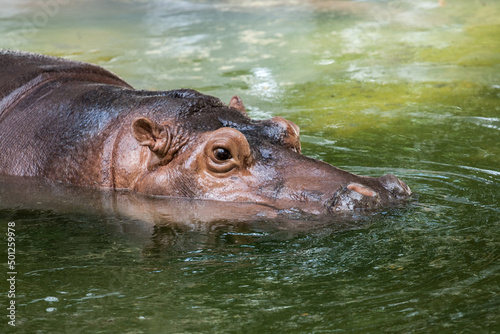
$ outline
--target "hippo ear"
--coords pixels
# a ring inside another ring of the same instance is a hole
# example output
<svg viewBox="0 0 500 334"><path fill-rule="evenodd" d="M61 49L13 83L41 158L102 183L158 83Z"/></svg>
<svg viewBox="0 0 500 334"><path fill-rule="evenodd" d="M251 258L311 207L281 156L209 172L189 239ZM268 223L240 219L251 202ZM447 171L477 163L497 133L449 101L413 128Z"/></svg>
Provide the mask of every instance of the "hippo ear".
<svg viewBox="0 0 500 334"><path fill-rule="evenodd" d="M235 95L235 96L232 97L229 103L229 107L235 109L239 111L246 116L247 116L246 109L240 97Z"/></svg>
<svg viewBox="0 0 500 334"><path fill-rule="evenodd" d="M146 117L141 117L135 119L132 124L132 131L133 135L138 142L142 146L147 146L153 151L157 145L157 141L161 136L161 128L159 124Z"/></svg>
<svg viewBox="0 0 500 334"><path fill-rule="evenodd" d="M279 126L282 131L280 140L285 146L290 148L297 153L301 153L300 132L300 128L294 123L290 121L285 119L282 117L277 116L269 120Z"/></svg>
<svg viewBox="0 0 500 334"><path fill-rule="evenodd" d="M166 160L171 144L171 135L167 126L161 125L145 117L135 118L132 124L132 134L141 146L147 146L152 153L152 157L150 157L148 164L148 168L151 168L168 163L171 159L170 155L167 162Z"/></svg>
<svg viewBox="0 0 500 334"><path fill-rule="evenodd" d="M175 154L188 142L188 137L183 130L178 127L173 127L167 123L163 124L159 124L146 117L139 117L134 120L131 127L133 136L134 136L141 146L148 146L150 153L147 163L148 170L152 170L159 166L162 166L167 164L173 159Z"/></svg>

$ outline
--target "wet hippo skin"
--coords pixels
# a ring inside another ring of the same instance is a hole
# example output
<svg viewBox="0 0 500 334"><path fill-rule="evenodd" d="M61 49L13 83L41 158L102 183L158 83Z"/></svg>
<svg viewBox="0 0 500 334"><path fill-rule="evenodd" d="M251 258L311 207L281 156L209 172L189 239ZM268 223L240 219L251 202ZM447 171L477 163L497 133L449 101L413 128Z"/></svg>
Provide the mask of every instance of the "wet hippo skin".
<svg viewBox="0 0 500 334"><path fill-rule="evenodd" d="M146 91L136 90L114 74L94 65L41 55L0 50L0 174L39 177L82 186L133 190L147 195L194 198L222 201L261 203L280 209L294 209L313 214L325 214L362 209L376 209L404 201L412 192L402 181L390 174L378 178L359 176L301 154L299 126L281 117L274 117L268 120L253 120L247 116L242 100L235 95L227 105L214 97L187 89L168 91Z"/></svg>

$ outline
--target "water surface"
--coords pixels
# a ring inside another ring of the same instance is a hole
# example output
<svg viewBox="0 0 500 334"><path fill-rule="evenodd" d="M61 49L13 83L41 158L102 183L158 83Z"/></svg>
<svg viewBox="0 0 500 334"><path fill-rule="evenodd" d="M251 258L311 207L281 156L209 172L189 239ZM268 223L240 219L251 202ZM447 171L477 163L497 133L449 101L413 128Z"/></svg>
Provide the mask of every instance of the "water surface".
<svg viewBox="0 0 500 334"><path fill-rule="evenodd" d="M373 176L394 172L418 194L410 205L354 219L348 226L335 220L326 225L298 219L291 222L256 217L249 222L233 217L207 225L197 216L183 223L164 210L152 220L148 210L129 212L117 209L119 203L143 203L135 198L120 202L111 193L88 193L53 185L3 183L0 216L2 230L15 221L17 234L17 327L12 329L3 317L1 332L40 333L285 333L382 332L487 333L500 331L500 38L500 3L492 0L449 0L444 8L435 1L201 1L96 1L58 1L2 0L0 14L0 47L50 54L98 64L114 72L139 89L164 90L189 87L228 101L235 94L241 96L252 118L283 116L300 125L303 153L356 173ZM196 211L197 203L171 205ZM6 245L0 249L1 259L7 259ZM8 299L2 292L2 310Z"/></svg>

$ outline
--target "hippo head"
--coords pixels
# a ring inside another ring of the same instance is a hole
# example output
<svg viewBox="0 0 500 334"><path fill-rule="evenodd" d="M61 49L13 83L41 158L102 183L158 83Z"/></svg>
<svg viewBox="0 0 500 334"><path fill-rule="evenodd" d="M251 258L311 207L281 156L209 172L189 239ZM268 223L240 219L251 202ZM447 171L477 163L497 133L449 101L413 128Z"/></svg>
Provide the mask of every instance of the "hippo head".
<svg viewBox="0 0 500 334"><path fill-rule="evenodd" d="M141 147L140 172L134 181L132 188L139 192L152 195L182 197L224 201L261 203L279 209L292 209L312 214L325 214L362 209L376 209L402 201L411 195L410 189L401 181L391 174L376 178L355 175L323 162L302 155L298 126L282 117L274 117L268 120L253 120L248 117L240 99L236 95L227 106L215 98L190 91L183 91L181 95L185 101L178 105L174 118L164 118L160 112L134 119L131 126L133 137Z"/></svg>

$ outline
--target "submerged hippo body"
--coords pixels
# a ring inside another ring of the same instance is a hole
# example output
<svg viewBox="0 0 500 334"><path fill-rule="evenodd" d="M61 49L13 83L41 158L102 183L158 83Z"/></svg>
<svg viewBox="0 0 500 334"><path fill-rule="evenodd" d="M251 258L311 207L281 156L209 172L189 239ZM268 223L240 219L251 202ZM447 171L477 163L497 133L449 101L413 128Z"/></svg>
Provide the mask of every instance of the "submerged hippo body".
<svg viewBox="0 0 500 334"><path fill-rule="evenodd" d="M8 51L0 51L0 166L0 174L41 177L82 186L127 189L150 195L259 203L279 209L297 209L307 213L320 214L359 209L374 209L396 203L407 198L411 193L408 187L391 174L378 178L359 176L302 155L299 138L299 127L279 116L268 120L253 120L248 117L240 99L235 96L227 106L216 98L191 90L157 91L136 91L120 78L97 66L46 56Z"/></svg>

